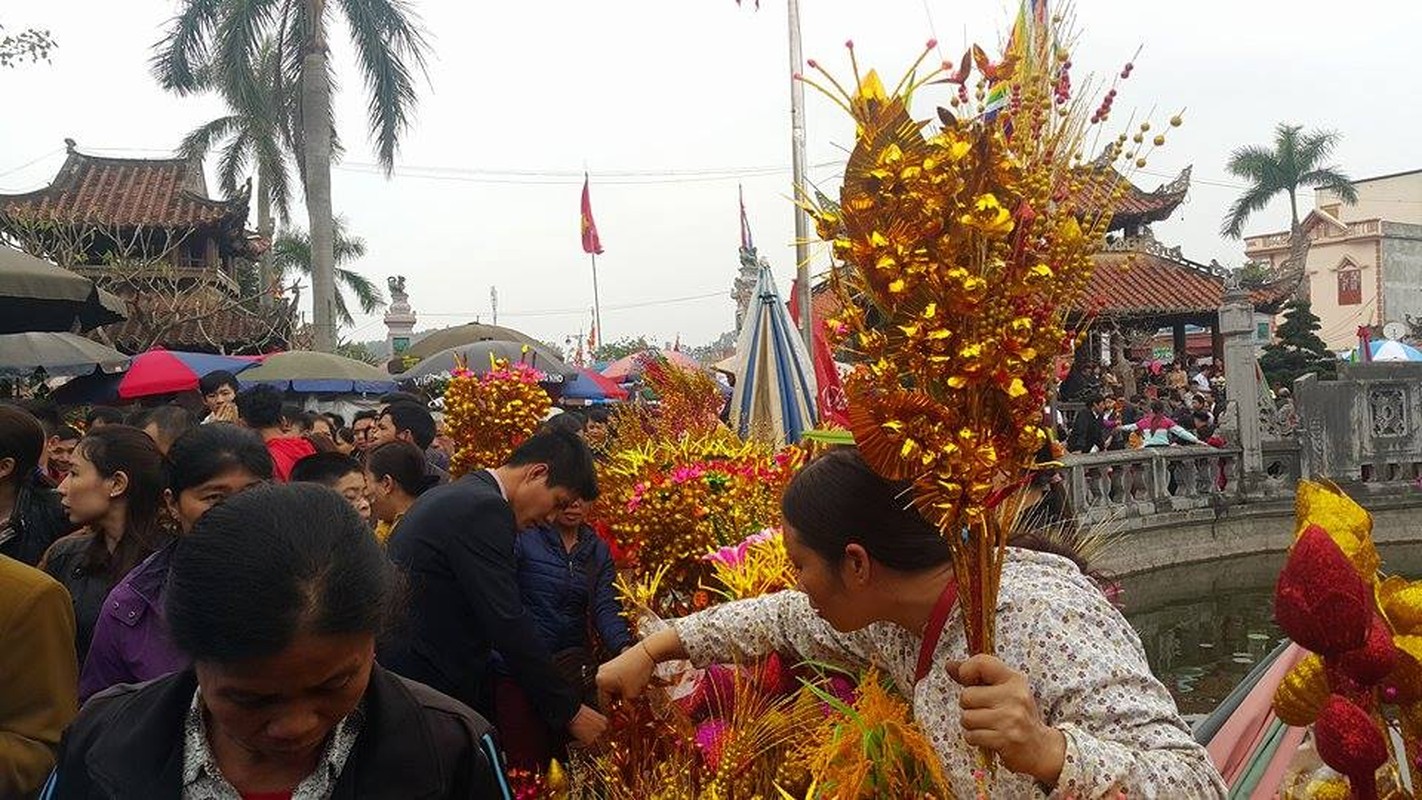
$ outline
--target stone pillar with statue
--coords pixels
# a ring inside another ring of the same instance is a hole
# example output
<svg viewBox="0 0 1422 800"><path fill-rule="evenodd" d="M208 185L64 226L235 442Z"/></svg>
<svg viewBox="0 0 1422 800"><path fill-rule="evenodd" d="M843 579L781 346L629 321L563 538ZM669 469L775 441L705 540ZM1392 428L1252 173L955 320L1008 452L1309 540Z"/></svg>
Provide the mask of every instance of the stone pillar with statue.
<svg viewBox="0 0 1422 800"><path fill-rule="evenodd" d="M384 318L384 323L387 329L387 346L391 355L387 367L393 375L405 371L404 357L411 344L413 330L417 321L417 317L409 302L404 276L391 276L386 278L391 300Z"/></svg>
<svg viewBox="0 0 1422 800"><path fill-rule="evenodd" d="M1222 422L1226 437L1242 449L1240 472L1242 479L1241 491L1244 496L1262 493L1265 482L1262 435L1257 405L1259 390L1255 341L1254 307L1247 292L1235 278L1227 278L1222 305L1218 313L1217 329L1223 340L1225 388L1227 403Z"/></svg>

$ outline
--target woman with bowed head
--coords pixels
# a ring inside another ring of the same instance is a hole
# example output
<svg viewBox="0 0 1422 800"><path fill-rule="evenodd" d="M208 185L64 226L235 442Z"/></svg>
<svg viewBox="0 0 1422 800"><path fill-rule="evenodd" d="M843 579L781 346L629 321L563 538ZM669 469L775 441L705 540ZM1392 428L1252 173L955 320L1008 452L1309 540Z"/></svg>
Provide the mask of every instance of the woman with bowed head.
<svg viewBox="0 0 1422 800"><path fill-rule="evenodd" d="M122 579L109 593L95 626L92 644L83 665L79 686L81 701L106 688L121 683L139 683L169 674L187 666L187 659L174 645L162 610L175 543L160 549ZM236 425L214 424L192 428L179 437L169 450L169 486L164 492L164 500L182 535L188 534L204 512L233 495L273 478L272 460L260 436Z"/></svg>
<svg viewBox="0 0 1422 800"><path fill-rule="evenodd" d="M374 660L376 638L393 612L398 573L347 501L326 487L308 484L256 486L209 510L174 548L164 605L173 641L192 662L191 668L139 686L123 685L98 694L85 707L63 741L52 788L54 798L162 797L167 798L509 798L490 725L470 709L424 686L386 672Z"/></svg>
<svg viewBox="0 0 1422 800"><path fill-rule="evenodd" d="M439 483L439 477L427 473L426 455L416 445L402 441L393 441L378 445L368 451L366 459L366 484L370 499L372 515L376 522L375 535L382 543L387 541L406 512L423 492Z"/></svg>
<svg viewBox="0 0 1422 800"><path fill-rule="evenodd" d="M161 545L167 537L161 518L165 474L163 457L154 441L137 428L116 425L99 428L83 438L72 455L71 469L57 490L70 521L86 528L53 542L39 566L67 588L74 604L76 620L76 651L81 664L86 656L101 607L113 586Z"/></svg>
<svg viewBox="0 0 1422 800"><path fill-rule="evenodd" d="M957 796L976 796L977 747L995 751L1000 765L990 791L993 797L1073 796L1224 797L1224 788L1204 749L1194 742L1166 689L1151 674L1137 635L1076 563L1062 556L1014 547L1008 549L996 611L997 655L968 656L955 590L950 550L941 533L906 503L907 485L879 478L853 448L832 451L806 466L787 488L782 502L785 547L799 575L798 589L721 605L676 621L600 668L598 687L610 696L633 697L643 691L659 661L689 657L695 665L752 659L774 651L858 669L878 664L910 700L917 724L930 739Z"/></svg>

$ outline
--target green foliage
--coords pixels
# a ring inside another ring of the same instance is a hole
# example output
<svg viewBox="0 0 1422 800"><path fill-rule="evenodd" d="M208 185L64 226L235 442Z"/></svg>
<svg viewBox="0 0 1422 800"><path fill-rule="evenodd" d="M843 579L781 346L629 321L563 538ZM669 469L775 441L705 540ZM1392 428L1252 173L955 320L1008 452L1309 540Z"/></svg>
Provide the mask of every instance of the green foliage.
<svg viewBox="0 0 1422 800"><path fill-rule="evenodd" d="M1250 145L1233 150L1226 168L1233 175L1246 181L1248 186L1230 207L1222 224L1221 234L1231 238L1239 238L1248 219L1263 209L1279 194L1289 196L1293 224L1298 225L1297 194L1299 187L1334 189L1346 203L1357 202L1357 192L1349 177L1335 165L1326 163L1342 138L1334 131L1303 131L1302 126L1279 123L1272 148Z"/></svg>
<svg viewBox="0 0 1422 800"><path fill-rule="evenodd" d="M1275 276L1272 268L1268 263L1255 261L1248 261L1237 270L1241 285L1250 288L1255 288L1263 286L1270 282Z"/></svg>
<svg viewBox="0 0 1422 800"><path fill-rule="evenodd" d="M57 46L48 30L32 29L24 29L15 34L4 34L4 25L0 25L0 68L12 68L26 62L50 61L50 52Z"/></svg>
<svg viewBox="0 0 1422 800"><path fill-rule="evenodd" d="M1275 331L1276 341L1265 347L1259 361L1268 385L1291 385L1296 378L1309 373L1317 373L1321 379L1332 379L1336 373L1336 359L1316 332L1322 327L1319 318L1312 313L1310 302L1295 299L1285 306L1284 320Z"/></svg>
<svg viewBox="0 0 1422 800"><path fill-rule="evenodd" d="M350 327L355 323L345 297L346 292L351 292L363 314L372 314L386 305L384 295L374 282L359 273L341 266L366 256L366 244L363 239L348 232L344 220L338 217L335 221L334 230L335 280L339 289L335 298L335 316L340 324ZM295 274L312 275L312 259L310 238L306 231L294 228L281 231L276 237L272 247L273 264L280 282Z"/></svg>
<svg viewBox="0 0 1422 800"><path fill-rule="evenodd" d="M593 361L614 361L632 354L657 347L658 346L648 341L644 335L633 338L627 337L611 342L600 344L593 350Z"/></svg>
<svg viewBox="0 0 1422 800"><path fill-rule="evenodd" d="M376 366L384 366L385 360L376 355L365 342L344 342L337 346L337 354L349 358Z"/></svg>

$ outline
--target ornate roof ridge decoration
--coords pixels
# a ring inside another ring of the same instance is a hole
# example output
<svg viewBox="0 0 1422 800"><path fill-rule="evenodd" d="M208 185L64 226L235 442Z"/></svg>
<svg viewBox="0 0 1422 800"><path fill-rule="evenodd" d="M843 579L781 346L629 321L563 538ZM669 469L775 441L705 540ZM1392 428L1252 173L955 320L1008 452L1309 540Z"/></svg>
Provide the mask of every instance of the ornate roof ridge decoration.
<svg viewBox="0 0 1422 800"><path fill-rule="evenodd" d="M221 199L210 197L200 161L176 156L164 158L134 158L93 155L81 152L72 139L66 139L67 159L47 186L24 193L0 194L0 215L73 223L126 226L233 228L238 240L243 238L251 191L250 180L233 198Z"/></svg>
<svg viewBox="0 0 1422 800"><path fill-rule="evenodd" d="M1222 278L1228 275L1227 271L1189 259L1183 255L1182 247L1165 245L1155 238L1150 228L1146 226L1140 235L1110 239L1105 242L1098 252L1112 252L1143 253L1164 259L1214 278Z"/></svg>
<svg viewBox="0 0 1422 800"><path fill-rule="evenodd" d="M1153 190L1147 191L1128 179L1112 166L1102 162L1101 156L1089 164L1089 169L1110 169L1116 172L1116 178L1127 188L1114 202L1114 214L1109 228L1114 231L1141 226L1169 218L1188 195L1193 167L1189 164L1174 178Z"/></svg>

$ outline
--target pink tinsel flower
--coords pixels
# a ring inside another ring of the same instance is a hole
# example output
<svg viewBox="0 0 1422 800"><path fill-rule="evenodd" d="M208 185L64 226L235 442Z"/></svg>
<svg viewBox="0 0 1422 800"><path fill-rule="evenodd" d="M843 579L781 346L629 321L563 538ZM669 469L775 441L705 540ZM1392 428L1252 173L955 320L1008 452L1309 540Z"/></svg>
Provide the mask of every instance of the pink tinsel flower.
<svg viewBox="0 0 1422 800"><path fill-rule="evenodd" d="M720 760L726 739L730 729L730 725L727 721L719 719L711 719L697 726L694 735L696 746L700 749L707 767L712 771L716 771L719 767Z"/></svg>

